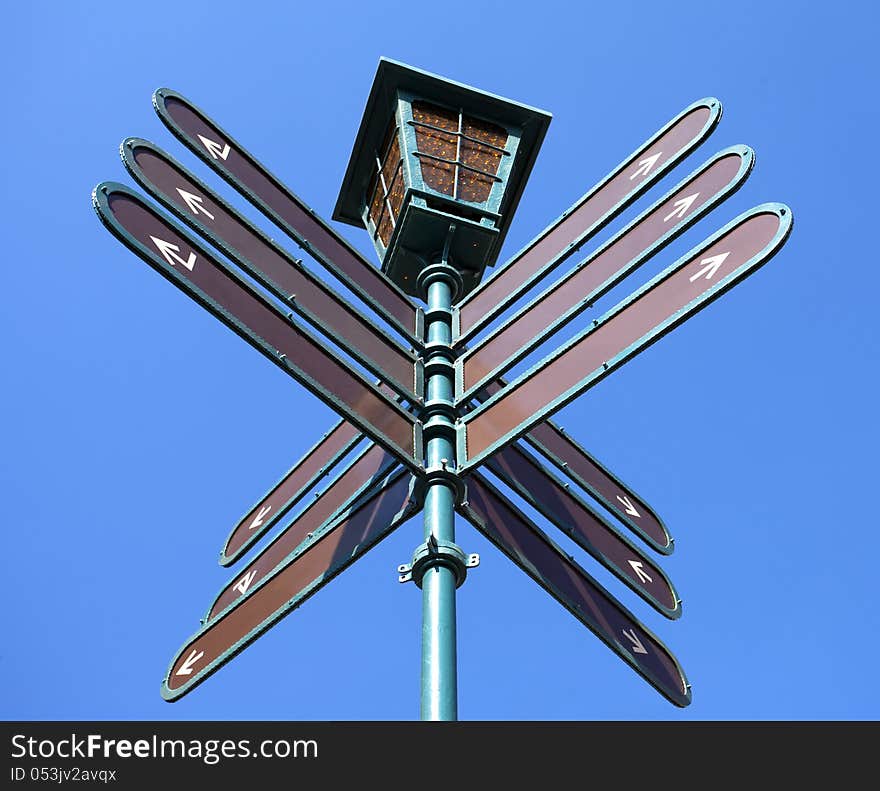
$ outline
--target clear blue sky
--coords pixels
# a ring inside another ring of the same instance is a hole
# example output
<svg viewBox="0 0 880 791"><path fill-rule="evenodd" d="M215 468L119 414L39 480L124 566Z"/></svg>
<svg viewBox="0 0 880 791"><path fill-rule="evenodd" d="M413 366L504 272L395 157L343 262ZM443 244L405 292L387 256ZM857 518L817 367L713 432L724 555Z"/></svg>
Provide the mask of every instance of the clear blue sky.
<svg viewBox="0 0 880 791"><path fill-rule="evenodd" d="M880 715L877 510L878 270L871 228L876 225L877 13L871 4L676 3L388 3L171 3L82 2L13 5L5 15L6 120L1 129L4 244L2 447L0 474L4 528L1 672L7 681L0 709L3 719L418 719L420 594L398 582L396 569L422 540L420 518L415 518L180 702L165 704L158 691L166 666L232 573L215 562L231 526L334 422L334 414L119 244L104 230L91 207L90 192L103 179L131 183L116 152L125 136L143 136L171 153L232 201L230 191L170 135L153 112L150 94L161 85L179 91L213 116L323 216L330 217L379 57L388 57L552 112L552 123L506 240L504 261L687 104L709 95L720 98L725 114L712 137L647 195L642 208L721 148L744 143L756 149L757 167L744 187L626 282L622 297L742 211L767 200L792 206L796 228L786 246L767 266L557 415L557 420L658 511L677 541L672 557L656 557L683 599L683 617L667 622L577 549L575 557L675 653L694 688L691 707L676 709L463 521L457 543L483 558L459 592L459 714L464 720L732 720L875 719ZM374 258L365 231L336 225L350 241Z"/></svg>

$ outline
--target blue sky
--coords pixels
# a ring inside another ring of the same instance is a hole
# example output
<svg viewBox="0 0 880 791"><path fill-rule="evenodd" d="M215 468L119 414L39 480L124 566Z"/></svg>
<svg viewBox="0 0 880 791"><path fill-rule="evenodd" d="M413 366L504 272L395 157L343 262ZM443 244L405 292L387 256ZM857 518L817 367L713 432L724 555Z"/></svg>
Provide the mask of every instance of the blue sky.
<svg viewBox="0 0 880 791"><path fill-rule="evenodd" d="M5 375L0 490L5 508L2 572L9 594L1 618L0 669L8 680L0 711L5 719L104 719L417 720L421 602L417 588L397 582L397 568L423 539L417 516L180 702L167 704L158 691L166 666L232 573L215 561L234 522L333 424L333 413L129 252L101 227L89 196L100 180L131 182L117 157L125 137L142 136L165 149L268 230L268 225L169 134L150 107L155 88L172 87L203 108L326 219L332 211L380 55L549 111L554 116L500 257L507 259L685 106L708 95L722 100L723 118L711 138L594 241L596 245L721 148L746 143L757 152L755 171L740 190L649 262L614 293L621 299L741 212L767 200L788 203L796 221L791 239L767 266L560 412L555 419L658 511L676 540L671 557L654 556L684 600L681 619L666 621L572 545L571 553L678 657L694 690L690 707L676 709L462 520L457 543L483 559L458 592L459 717L466 720L866 720L879 715L876 515L878 343L876 296L880 280L869 230L876 221L876 11L866 2L848 3L840 14L816 5L677 3L673 9L646 3L512 5L508 3L393 4L171 3L75 3L11 7L1 61L8 80L2 144L5 298L0 320ZM374 260L365 231L334 226Z"/></svg>

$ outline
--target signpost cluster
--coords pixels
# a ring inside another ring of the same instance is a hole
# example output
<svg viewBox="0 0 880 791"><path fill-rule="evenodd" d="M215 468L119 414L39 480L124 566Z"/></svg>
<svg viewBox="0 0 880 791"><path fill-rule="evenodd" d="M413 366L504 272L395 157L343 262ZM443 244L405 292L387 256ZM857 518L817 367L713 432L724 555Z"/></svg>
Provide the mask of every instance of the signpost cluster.
<svg viewBox="0 0 880 791"><path fill-rule="evenodd" d="M510 381L503 377L563 327L569 327L613 288L743 185L755 163L752 149L739 145L717 152L601 245L583 255L582 247L707 138L722 116L718 99L703 99L684 109L484 282L481 271L492 264L547 125L547 114L382 58L337 208L336 219L364 222L384 262L381 269L367 260L214 120L184 97L165 88L154 92L154 107L170 131L332 276L328 283L161 148L132 137L120 146L124 167L161 209L121 183L103 182L93 192L94 207L107 229L148 264L341 416L339 421L237 523L223 545L219 562L227 567L254 553L211 603L201 627L173 657L160 690L169 702L187 694L403 523L421 511L425 538L398 572L401 582L415 581L423 596L421 718L457 719L455 593L479 558L455 544L456 514L481 533L669 701L680 707L691 702L691 687L671 651L515 503L518 498L661 614L673 620L682 615L679 595L650 553L669 554L674 544L665 524L647 503L552 421L552 415L754 272L780 249L792 229L791 211L781 203L764 203L736 217L605 313L589 317L569 340ZM514 302L568 264L568 269L512 315ZM309 493L327 480L323 494L291 516ZM352 296L371 309L381 326L354 305ZM278 532L257 552L254 546L276 527Z"/></svg>

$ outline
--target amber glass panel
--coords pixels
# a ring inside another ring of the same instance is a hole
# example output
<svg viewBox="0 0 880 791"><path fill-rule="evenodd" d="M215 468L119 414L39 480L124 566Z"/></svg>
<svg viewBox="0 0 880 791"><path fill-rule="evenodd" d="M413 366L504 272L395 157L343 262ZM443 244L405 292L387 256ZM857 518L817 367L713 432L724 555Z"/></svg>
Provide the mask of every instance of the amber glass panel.
<svg viewBox="0 0 880 791"><path fill-rule="evenodd" d="M496 176L500 164L502 152L463 138L461 148L461 163ZM464 200L481 203L488 199L493 183L491 178L462 168L459 177L459 197ZM503 149L507 142L507 132L503 128L482 120L465 117L463 119L463 133L468 137L475 138Z"/></svg>
<svg viewBox="0 0 880 791"><path fill-rule="evenodd" d="M461 135L459 135L459 112L418 101L412 103L416 140L418 151L430 156L419 157L424 181L428 186L441 193L471 202L482 203L488 199L494 180L489 176L463 168L458 168L458 190L455 190L456 162L493 175L497 175L502 153L483 143L502 148L506 146L508 134L504 128L491 123L466 116L461 117ZM450 162L442 162L432 158L437 156ZM419 124L429 124L440 129L429 128Z"/></svg>
<svg viewBox="0 0 880 791"><path fill-rule="evenodd" d="M393 218L389 215L385 203L386 196L378 170L372 178L367 192L369 203L369 217L377 228L377 233L383 244L387 246L396 221L403 197L403 186L401 181L395 186L399 194L396 204L392 195ZM382 176L390 194L395 187L393 180L400 171L401 158L396 124L393 118L388 129L378 158L382 164Z"/></svg>

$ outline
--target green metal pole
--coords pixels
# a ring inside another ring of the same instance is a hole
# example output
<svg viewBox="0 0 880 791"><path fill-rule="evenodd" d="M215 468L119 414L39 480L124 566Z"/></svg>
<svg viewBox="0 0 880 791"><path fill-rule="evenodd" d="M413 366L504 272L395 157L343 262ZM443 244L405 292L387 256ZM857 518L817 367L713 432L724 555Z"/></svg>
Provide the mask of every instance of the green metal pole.
<svg viewBox="0 0 880 791"><path fill-rule="evenodd" d="M456 491L454 483L439 471L455 470L455 421L451 310L460 277L444 260L427 268L422 274L422 282L426 292L425 415L424 431L426 469L428 473L424 503L424 534L429 559L421 579L423 607L421 686L421 720L457 720L457 681L456 590L461 581L453 564L438 548L455 548L454 514Z"/></svg>

